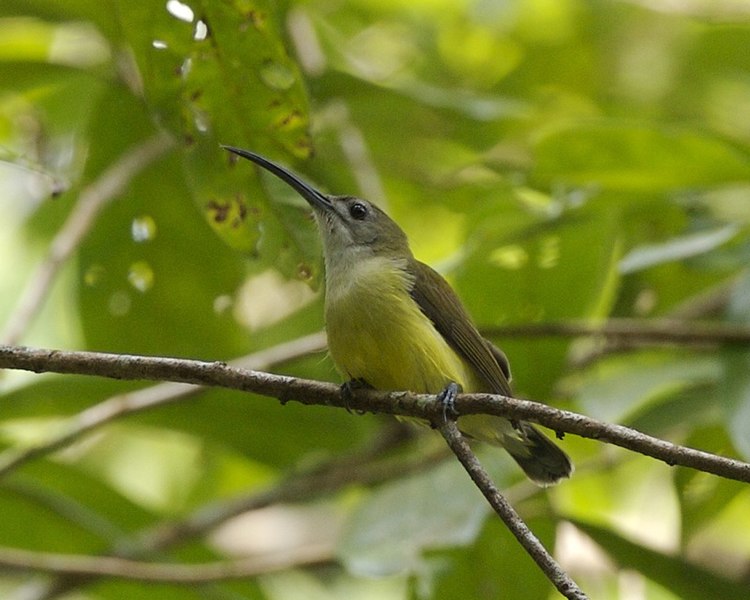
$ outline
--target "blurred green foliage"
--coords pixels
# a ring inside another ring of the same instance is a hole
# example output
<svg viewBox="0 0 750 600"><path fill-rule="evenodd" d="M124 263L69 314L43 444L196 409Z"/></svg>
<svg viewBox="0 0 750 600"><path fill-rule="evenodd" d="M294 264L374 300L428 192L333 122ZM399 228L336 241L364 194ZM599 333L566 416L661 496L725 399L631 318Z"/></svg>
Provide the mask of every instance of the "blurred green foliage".
<svg viewBox="0 0 750 600"><path fill-rule="evenodd" d="M415 254L446 273L481 327L574 319L681 317L750 324L750 10L732 0L580 0L276 2L265 0L112 1L3 0L0 14L0 323L10 319L23 287L81 193L126 151L163 129L176 140L173 150L141 172L105 207L73 258L62 268L39 315L23 336L23 344L226 360L314 332L322 327L320 247L303 203L276 182L229 158L219 143L247 147L288 164L331 193L357 193L382 205L408 231ZM391 421L216 390L109 425L62 452L33 461L0 480L0 545L85 554L123 550L146 529L241 494L254 494L340 455L368 447L394 425ZM279 507L263 529L237 523L159 553L162 560L202 560L231 555L243 539L257 542L254 552L295 545L311 531L330 545L330 567L274 573L252 580L187 588L103 580L81 587L76 598L555 598L546 579L493 517L460 469L444 463L434 469ZM746 596L750 529L748 486L669 466L570 435L564 443L579 467L573 479L545 492L517 483L510 495L538 534L592 598L737 598ZM497 338L510 358L518 393L718 453L750 459L750 353L746 347L603 348L595 339ZM0 381L0 442L7 453L55 434L70 416L135 384L86 378L5 373ZM274 370L312 378L338 380L328 359L319 354L284 362ZM438 443L427 431L387 454L396 465ZM504 487L521 479L503 455L488 450L481 456ZM0 586L3 597L44 588L39 579L4 574Z"/></svg>

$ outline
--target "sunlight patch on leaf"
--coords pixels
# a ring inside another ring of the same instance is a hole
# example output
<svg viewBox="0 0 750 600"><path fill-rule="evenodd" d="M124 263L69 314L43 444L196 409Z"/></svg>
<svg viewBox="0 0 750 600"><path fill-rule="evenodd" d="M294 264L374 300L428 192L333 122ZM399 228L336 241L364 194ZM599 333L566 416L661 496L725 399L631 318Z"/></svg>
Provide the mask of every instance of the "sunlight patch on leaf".
<svg viewBox="0 0 750 600"><path fill-rule="evenodd" d="M513 244L495 249L489 255L488 260L493 264L504 269L513 270L520 269L528 263L529 259L528 252L520 245Z"/></svg>
<svg viewBox="0 0 750 600"><path fill-rule="evenodd" d="M424 550L466 544L475 539L489 510L475 489L469 485L465 474L459 465L453 462L449 462L427 473L393 482L378 489L361 504L352 516L338 548L338 554L351 572L372 577L420 570Z"/></svg>
<svg viewBox="0 0 750 600"><path fill-rule="evenodd" d="M238 321L253 331L269 326L280 321L314 301L317 297L316 293L311 290L310 286L301 281L287 280L276 270L270 269L249 279L240 288L235 306L235 316Z"/></svg>
<svg viewBox="0 0 750 600"><path fill-rule="evenodd" d="M601 360L578 377L575 395L582 411L594 418L609 422L621 422L626 421L651 404L678 391L701 384L719 381L722 373L721 365L715 356L688 355L682 353L650 352L645 351L638 353L638 361L632 355L614 356Z"/></svg>
<svg viewBox="0 0 750 600"><path fill-rule="evenodd" d="M180 432L145 427L115 426L78 447L71 449L66 456L70 459L77 454L84 469L107 481L125 497L142 506L158 510L178 509L189 499L193 486L198 483L201 471L202 442L197 438Z"/></svg>
<svg viewBox="0 0 750 600"><path fill-rule="evenodd" d="M649 268L653 266L697 256L711 251L733 239L741 229L733 223L720 228L674 238L662 244L646 245L633 249L620 261L619 266L621 274L628 274Z"/></svg>
<svg viewBox="0 0 750 600"><path fill-rule="evenodd" d="M91 67L102 64L110 59L110 49L108 44L95 27L88 23L65 23L53 24L27 17L11 17L0 19L0 29L2 36L0 43L0 60L17 61L21 60L45 62L82 68Z"/></svg>
<svg viewBox="0 0 750 600"><path fill-rule="evenodd" d="M715 600L734 600L747 595L746 583L733 581L688 560L682 556L672 556L655 551L645 546L638 544L611 530L575 520L574 524L595 540L621 568L637 570L652 580L661 584L684 600L704 600L708 598Z"/></svg>

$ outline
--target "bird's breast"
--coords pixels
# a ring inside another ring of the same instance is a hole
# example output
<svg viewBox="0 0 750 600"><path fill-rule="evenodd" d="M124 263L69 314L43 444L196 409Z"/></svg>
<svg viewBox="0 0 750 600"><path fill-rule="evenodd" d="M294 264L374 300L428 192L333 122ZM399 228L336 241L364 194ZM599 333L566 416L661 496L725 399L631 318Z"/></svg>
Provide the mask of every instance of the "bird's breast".
<svg viewBox="0 0 750 600"><path fill-rule="evenodd" d="M452 380L469 390L479 388L474 372L453 350L412 298L409 291L413 282L404 262L377 257L373 257L350 266L346 273L326 273L326 324L330 354L337 367L346 378L362 379L375 388L386 390L408 390L420 393L438 393Z"/></svg>

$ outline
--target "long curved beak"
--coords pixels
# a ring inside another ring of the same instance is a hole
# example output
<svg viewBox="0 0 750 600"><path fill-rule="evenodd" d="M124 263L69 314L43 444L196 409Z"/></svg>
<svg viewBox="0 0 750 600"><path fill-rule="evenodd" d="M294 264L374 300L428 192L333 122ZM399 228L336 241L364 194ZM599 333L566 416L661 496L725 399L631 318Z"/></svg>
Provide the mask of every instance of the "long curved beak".
<svg viewBox="0 0 750 600"><path fill-rule="evenodd" d="M327 212L333 210L333 204L324 194L314 188L288 169L257 154L246 150L222 144L222 148L251 161L272 173L286 183L296 191L313 207Z"/></svg>

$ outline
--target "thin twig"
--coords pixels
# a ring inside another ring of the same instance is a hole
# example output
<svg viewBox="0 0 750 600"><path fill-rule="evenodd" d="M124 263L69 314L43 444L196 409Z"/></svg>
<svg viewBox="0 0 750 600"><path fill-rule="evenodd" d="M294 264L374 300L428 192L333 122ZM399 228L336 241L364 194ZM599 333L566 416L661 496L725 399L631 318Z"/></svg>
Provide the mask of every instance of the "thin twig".
<svg viewBox="0 0 750 600"><path fill-rule="evenodd" d="M11 448L0 453L0 477L5 475L34 459L43 456L68 445L96 429L123 416L191 397L206 388L200 385L175 382L165 382L139 390L116 395L94 405L71 417L60 429L56 435L38 444L21 448ZM325 333L319 332L271 347L235 360L229 364L244 369L267 369L279 363L322 350L325 346Z"/></svg>
<svg viewBox="0 0 750 600"><path fill-rule="evenodd" d="M294 400L306 405L324 405L360 411L416 417L431 422L442 416L443 406L434 396L400 392L380 392L373 390L357 390L351 397L343 398L337 385L272 374L259 371L247 371L219 362L206 362L183 359L37 349L0 346L0 367L43 372L71 373L134 380L175 381L236 389L276 398L283 402ZM458 414L491 414L507 418L534 421L558 432L565 432L617 445L663 461L668 464L685 466L739 481L750 482L750 464L744 462L673 444L626 427L604 423L579 414L554 408L540 403L489 394L460 394L456 401ZM144 403L131 409L142 410L151 406Z"/></svg>
<svg viewBox="0 0 750 600"><path fill-rule="evenodd" d="M434 452L404 460L392 461L374 460L390 448L403 441L400 435L377 440L372 448L354 455L332 460L306 472L296 474L265 491L205 505L181 520L164 523L142 531L125 545L130 551L142 554L165 549L207 533L234 517L247 512L279 504L309 501L353 485L370 486L421 471L447 458L445 452Z"/></svg>
<svg viewBox="0 0 750 600"><path fill-rule="evenodd" d="M3 344L14 344L20 340L39 311L62 264L72 255L94 223L99 213L106 203L121 193L134 176L165 153L173 144L172 138L164 133L158 133L125 153L95 180L81 191L78 201L65 222L50 244L47 255L31 275L14 308L11 312L0 340Z"/></svg>
<svg viewBox="0 0 750 600"><path fill-rule="evenodd" d="M685 344L733 344L746 345L750 344L750 327L724 322L711 322L689 321L674 319L610 319L599 324L581 321L567 321L500 326L482 329L483 334L492 337L563 337L596 336L642 342L654 343Z"/></svg>
<svg viewBox="0 0 750 600"><path fill-rule="evenodd" d="M301 566L330 563L334 554L333 549L324 544L306 547L301 547L281 555L262 555L238 560L191 564L179 563L154 563L116 557L73 555L31 551L5 547L0 547L0 565L5 570L40 571L51 574L85 577L112 577L154 583L192 584L213 582L251 577Z"/></svg>
<svg viewBox="0 0 750 600"><path fill-rule="evenodd" d="M451 449L492 507L521 545L562 595L571 600L586 600L587 596L583 592L551 555L497 488L463 438L454 420L443 419L435 424Z"/></svg>
<svg viewBox="0 0 750 600"><path fill-rule="evenodd" d="M295 474L267 489L231 499L214 502L200 507L182 519L164 522L144 529L134 535L118 540L108 555L126 558L147 557L204 535L238 515L270 506L287 503L308 502L324 495L331 494L351 486L370 486L421 471L440 462L449 456L446 449L416 456L411 455L405 460L384 460L383 456L403 442L403 429L399 428L384 436L380 436L367 448L347 456L334 458L324 463ZM22 598L26 600L50 600L90 582L97 577L91 575L67 574L50 581L40 582L24 587Z"/></svg>

